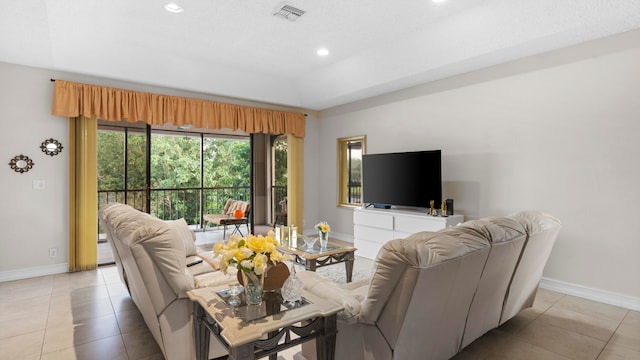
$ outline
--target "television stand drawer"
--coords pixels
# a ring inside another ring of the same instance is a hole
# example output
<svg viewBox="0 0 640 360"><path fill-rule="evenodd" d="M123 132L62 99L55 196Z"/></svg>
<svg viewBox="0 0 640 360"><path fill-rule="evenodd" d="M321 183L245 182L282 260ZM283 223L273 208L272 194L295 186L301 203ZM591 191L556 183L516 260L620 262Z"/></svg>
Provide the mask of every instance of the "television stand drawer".
<svg viewBox="0 0 640 360"><path fill-rule="evenodd" d="M447 217L436 217L428 215L426 212L399 210L375 209L369 209L359 208L354 210L354 246L357 248L356 255L371 259L375 259L381 247L387 242L394 239L403 239L412 234L422 231L437 231L444 228L456 225L464 221L463 215L451 215Z"/></svg>

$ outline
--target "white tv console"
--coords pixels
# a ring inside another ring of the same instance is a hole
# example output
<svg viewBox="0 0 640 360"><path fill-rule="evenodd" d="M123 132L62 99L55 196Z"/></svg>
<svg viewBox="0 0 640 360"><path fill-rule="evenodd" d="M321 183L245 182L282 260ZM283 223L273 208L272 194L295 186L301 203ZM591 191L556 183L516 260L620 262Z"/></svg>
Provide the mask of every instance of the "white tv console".
<svg viewBox="0 0 640 360"><path fill-rule="evenodd" d="M446 217L429 216L426 212L407 210L393 210L374 208L356 208L353 213L354 233L354 247L357 248L356 255L370 259L375 259L380 249L387 241L401 238L405 238L414 233L422 231L436 231L447 227L454 226L464 221L463 215L450 215Z"/></svg>

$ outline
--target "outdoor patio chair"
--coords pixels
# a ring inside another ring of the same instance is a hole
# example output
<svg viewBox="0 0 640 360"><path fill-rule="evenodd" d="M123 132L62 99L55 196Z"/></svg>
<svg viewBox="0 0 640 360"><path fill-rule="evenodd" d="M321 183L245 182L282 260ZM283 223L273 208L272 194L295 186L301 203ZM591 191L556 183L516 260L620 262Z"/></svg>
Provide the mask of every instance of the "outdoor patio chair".
<svg viewBox="0 0 640 360"><path fill-rule="evenodd" d="M249 202L240 200L228 199L224 206L221 214L206 214L202 217L205 221L204 229L206 232L206 222L209 222L218 226L223 226L223 238L226 238L226 229L227 225L234 225L235 227L232 233L233 234L237 232L242 236L244 236L240 229L241 225L247 225L247 232L250 232L248 220L250 206ZM234 212L240 209L243 213L243 217L239 218L234 217Z"/></svg>

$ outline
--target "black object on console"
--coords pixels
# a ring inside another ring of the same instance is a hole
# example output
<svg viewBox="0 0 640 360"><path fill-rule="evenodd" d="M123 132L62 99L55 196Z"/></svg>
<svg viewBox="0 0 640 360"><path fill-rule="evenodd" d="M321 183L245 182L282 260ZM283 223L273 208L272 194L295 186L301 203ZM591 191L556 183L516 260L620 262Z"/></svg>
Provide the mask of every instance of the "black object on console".
<svg viewBox="0 0 640 360"><path fill-rule="evenodd" d="M454 200L452 199L446 199L445 202L446 202L447 210L447 215L454 215Z"/></svg>

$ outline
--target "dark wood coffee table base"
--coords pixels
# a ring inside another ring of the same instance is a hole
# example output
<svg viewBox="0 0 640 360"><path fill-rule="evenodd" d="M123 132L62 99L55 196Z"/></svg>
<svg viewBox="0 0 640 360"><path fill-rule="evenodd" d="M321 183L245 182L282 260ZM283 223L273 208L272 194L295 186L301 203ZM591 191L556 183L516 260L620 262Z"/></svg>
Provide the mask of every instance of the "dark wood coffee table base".
<svg viewBox="0 0 640 360"><path fill-rule="evenodd" d="M215 297L209 287L187 292L193 303L193 320L196 356L196 360L203 360L208 359L211 333L228 349L228 354L217 359L243 360L267 357L276 359L278 352L315 339L316 343L316 355L319 360L334 360L337 329L337 312L341 310L340 306L303 291L303 296L310 299L310 303L291 312L299 311L297 315L293 314L291 320L286 320L288 314L276 317L269 316L256 321L245 322L229 314L228 306ZM226 332L230 337L222 336ZM246 340L238 341L241 337ZM228 327L225 331L225 323Z"/></svg>
<svg viewBox="0 0 640 360"><path fill-rule="evenodd" d="M351 282L353 273L354 255L357 249L351 246L346 246L335 243L330 240L326 247L321 247L316 243L311 250L308 250L305 245L298 245L297 243L291 247L286 244L279 246L279 250L285 253L293 256L295 262L303 266L309 271L316 271L317 268L341 263L345 263L346 277L346 282Z"/></svg>
<svg viewBox="0 0 640 360"><path fill-rule="evenodd" d="M346 278L347 283L352 281L353 268L354 260L354 252L350 251L348 252L326 255L326 257L310 258L306 258L297 254L293 254L295 258L295 262L299 264L304 266L306 270L315 272L317 268L345 262Z"/></svg>

